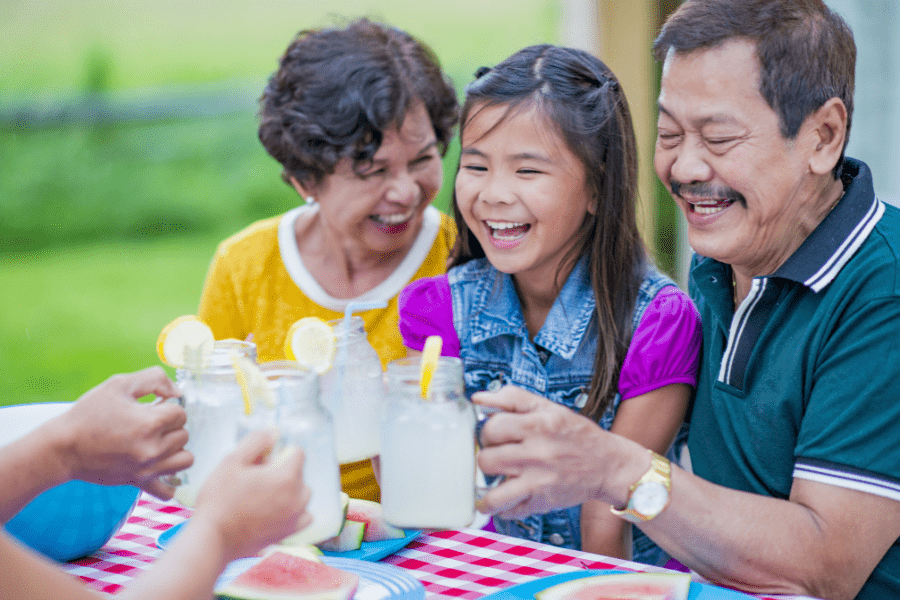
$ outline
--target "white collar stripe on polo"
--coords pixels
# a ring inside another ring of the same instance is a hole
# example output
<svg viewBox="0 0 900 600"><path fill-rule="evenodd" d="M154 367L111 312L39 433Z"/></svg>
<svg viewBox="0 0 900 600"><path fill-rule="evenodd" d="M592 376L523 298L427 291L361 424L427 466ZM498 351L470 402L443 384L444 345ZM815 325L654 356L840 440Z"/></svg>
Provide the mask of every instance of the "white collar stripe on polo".
<svg viewBox="0 0 900 600"><path fill-rule="evenodd" d="M767 284L766 278L753 278L749 294L740 305L731 323L731 328L718 379L723 382L731 385L732 377L732 371L739 346L746 330L750 317L764 294Z"/></svg>
<svg viewBox="0 0 900 600"><path fill-rule="evenodd" d="M843 267L865 241L872 230L880 219L884 212L884 204L876 198L865 218L857 224L851 234L818 272L803 283L817 293L831 283Z"/></svg>

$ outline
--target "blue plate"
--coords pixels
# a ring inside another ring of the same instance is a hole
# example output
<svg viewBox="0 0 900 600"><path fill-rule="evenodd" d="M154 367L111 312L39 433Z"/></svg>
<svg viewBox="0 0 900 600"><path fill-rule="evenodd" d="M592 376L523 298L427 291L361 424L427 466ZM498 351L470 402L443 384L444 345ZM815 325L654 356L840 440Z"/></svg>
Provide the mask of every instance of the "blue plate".
<svg viewBox="0 0 900 600"><path fill-rule="evenodd" d="M344 552L335 552L323 551L324 556L359 560L364 561L377 561L403 548L421 534L419 530L405 530L406 536L402 538L375 542L363 542L360 549ZM157 539L156 544L160 549L165 549L170 545L173 538L187 521L183 522L173 526L160 534Z"/></svg>
<svg viewBox="0 0 900 600"><path fill-rule="evenodd" d="M483 597L479 600L534 600L534 594L547 588L570 580L597 575L628 573L628 571L614 570L585 570L560 574L546 577L522 584L517 585ZM688 600L755 600L755 597L736 591L704 583L692 582L689 589Z"/></svg>
<svg viewBox="0 0 900 600"><path fill-rule="evenodd" d="M417 530L404 530L406 535L402 538L372 542L362 542L360 549L343 552L322 551L325 556L359 560L364 561L377 561L400 550L405 547L422 533Z"/></svg>
<svg viewBox="0 0 900 600"><path fill-rule="evenodd" d="M423 584L406 570L389 564L328 556L321 558L325 564L360 576L360 582L353 600L425 600L425 590ZM217 589L229 583L238 576L261 560L257 557L237 560L229 564L216 582Z"/></svg>

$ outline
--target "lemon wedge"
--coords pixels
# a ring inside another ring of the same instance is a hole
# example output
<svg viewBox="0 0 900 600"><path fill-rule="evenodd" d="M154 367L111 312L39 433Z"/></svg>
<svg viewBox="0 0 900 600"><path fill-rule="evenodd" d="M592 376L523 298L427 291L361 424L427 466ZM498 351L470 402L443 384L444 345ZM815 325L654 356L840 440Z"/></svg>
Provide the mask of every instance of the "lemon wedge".
<svg viewBox="0 0 900 600"><path fill-rule="evenodd" d="M259 368L252 360L244 356L235 355L232 360L237 380L241 388L244 402L245 415L251 415L256 404L262 402L266 407L273 408L277 405L274 394L268 385L268 381Z"/></svg>
<svg viewBox="0 0 900 600"><path fill-rule="evenodd" d="M336 338L331 326L321 318L315 317L305 317L295 322L288 330L285 340L284 351L288 359L295 361L319 374L327 372L332 366L336 351Z"/></svg>
<svg viewBox="0 0 900 600"><path fill-rule="evenodd" d="M439 359L441 355L442 345L442 337L435 335L427 337L421 357L420 381L421 385L421 393L423 398L427 399L429 395L431 381Z"/></svg>
<svg viewBox="0 0 900 600"><path fill-rule="evenodd" d="M160 358L167 365L178 368L187 367L198 371L207 365L208 358L214 347L214 335L209 326L194 315L186 315L177 318L168 324L161 330L157 342L157 351Z"/></svg>

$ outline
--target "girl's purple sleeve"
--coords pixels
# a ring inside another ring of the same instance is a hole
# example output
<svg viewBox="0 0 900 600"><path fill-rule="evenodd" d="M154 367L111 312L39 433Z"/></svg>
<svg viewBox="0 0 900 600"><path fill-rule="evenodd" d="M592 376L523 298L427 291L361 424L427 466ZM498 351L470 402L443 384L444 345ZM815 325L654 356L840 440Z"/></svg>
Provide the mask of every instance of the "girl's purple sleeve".
<svg viewBox="0 0 900 600"><path fill-rule="evenodd" d="M623 400L641 395L671 384L683 383L696 387L699 356L702 338L702 332L699 313L688 295L677 287L669 286L662 289L648 306L633 336L621 369L619 381L619 391Z"/></svg>
<svg viewBox="0 0 900 600"><path fill-rule="evenodd" d="M459 357L460 343L453 321L452 298L448 280L446 275L417 279L409 284L400 294L398 299L399 321L399 328L405 347L421 352L428 336L439 335L442 339L442 356Z"/></svg>

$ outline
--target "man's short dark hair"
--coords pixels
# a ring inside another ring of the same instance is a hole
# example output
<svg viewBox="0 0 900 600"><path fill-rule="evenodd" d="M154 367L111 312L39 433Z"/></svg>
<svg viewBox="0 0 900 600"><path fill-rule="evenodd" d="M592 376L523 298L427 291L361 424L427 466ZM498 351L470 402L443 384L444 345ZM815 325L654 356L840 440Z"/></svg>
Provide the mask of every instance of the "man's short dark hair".
<svg viewBox="0 0 900 600"><path fill-rule="evenodd" d="M759 89L762 96L779 117L781 132L786 139L794 139L805 119L832 98L840 98L847 110L847 136L848 140L853 108L856 50L852 32L844 20L826 6L822 0L687 0L666 22L654 43L654 55L662 62L670 51L681 54L716 47L731 39L745 39L756 43L756 52L760 65ZM843 157L843 153L834 170L837 176Z"/></svg>

